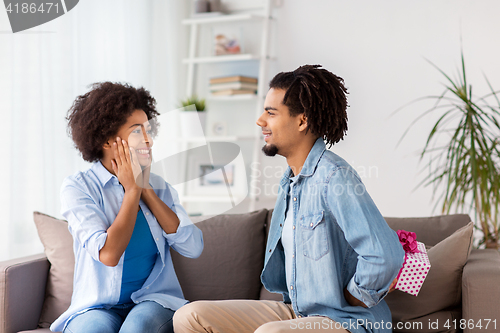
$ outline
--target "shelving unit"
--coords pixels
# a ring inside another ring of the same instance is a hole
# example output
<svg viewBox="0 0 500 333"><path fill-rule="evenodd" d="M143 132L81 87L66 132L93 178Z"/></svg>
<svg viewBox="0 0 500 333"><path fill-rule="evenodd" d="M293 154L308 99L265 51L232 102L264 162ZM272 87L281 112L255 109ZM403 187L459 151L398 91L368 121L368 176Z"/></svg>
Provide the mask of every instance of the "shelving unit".
<svg viewBox="0 0 500 333"><path fill-rule="evenodd" d="M240 22L248 20L263 20L267 17L263 15L258 15L250 13L246 14L230 14L207 17L190 18L182 21L183 25L204 24L215 24L231 22Z"/></svg>
<svg viewBox="0 0 500 333"><path fill-rule="evenodd" d="M232 103L248 103L248 101L255 103L255 120L261 115L266 92L265 85L267 78L268 63L270 59L269 52L269 41L272 4L273 0L262 0L262 6L256 7L256 2L249 2L249 8L253 11L249 13L238 13L222 15L189 18L182 21L182 24L190 27L190 35L188 57L182 61L187 67L187 78L186 97L195 94L196 72L197 66L208 66L215 64L234 62L258 61L258 83L257 94L222 96L207 96L207 101L212 101ZM224 24L242 24L246 22L259 22L262 26L260 38L260 49L241 54L213 56L199 56L197 51L199 40L200 28L203 27ZM252 135L246 135L212 136L196 138L182 138L178 139L186 149L191 143L210 142L233 142L250 141L252 145L251 163L260 162L262 140L260 130L253 122ZM185 188L184 191L180 191L180 198L183 205L194 202L225 202L238 200L243 198L239 197L230 199L207 195L190 195ZM253 182L258 181L258 172L257 168L252 168L250 176L248 202L248 211L254 211L257 198L257 191L255 186L250 186ZM190 206L186 206L188 213ZM260 13L255 13L257 8ZM213 110L209 112L218 112Z"/></svg>

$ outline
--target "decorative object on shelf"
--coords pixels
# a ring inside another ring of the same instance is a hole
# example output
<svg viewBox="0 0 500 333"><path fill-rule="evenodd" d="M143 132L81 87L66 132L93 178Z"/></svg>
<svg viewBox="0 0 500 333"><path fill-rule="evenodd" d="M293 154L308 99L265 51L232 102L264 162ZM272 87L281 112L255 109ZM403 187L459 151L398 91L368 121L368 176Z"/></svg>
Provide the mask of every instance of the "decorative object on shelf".
<svg viewBox="0 0 500 333"><path fill-rule="evenodd" d="M484 243L487 248L499 248L500 224L498 219L500 199L500 143L499 139L500 127L499 119L500 115L500 93L492 88L490 82L486 79L491 93L481 97L472 96L472 87L467 81L463 51L461 51L461 73L458 79L453 80L446 73L429 61L446 79L449 83L440 95L423 97L417 100L427 99L435 100L434 106L415 119L402 136L400 142L417 120L434 111L444 110L428 135L425 145L420 155L421 160L425 155L430 157L428 165L429 173L418 186L427 186L432 184L436 190L443 182L445 186L439 199L443 198L442 212L449 214L452 207L465 212L475 211L478 228L484 233L480 244ZM444 138L438 138L440 134L444 134ZM490 104L497 102L498 106ZM448 142L444 140L448 136Z"/></svg>
<svg viewBox="0 0 500 333"><path fill-rule="evenodd" d="M196 137L200 137L204 136L206 122L205 99L201 99L194 95L181 101L182 112L180 114L181 135L186 138Z"/></svg>
<svg viewBox="0 0 500 333"><path fill-rule="evenodd" d="M242 76L231 76L227 77L214 78L210 79L210 90L213 96L217 96L226 95L249 94L256 94L258 86L258 82L257 78L248 77Z"/></svg>
<svg viewBox="0 0 500 333"><path fill-rule="evenodd" d="M221 12L221 1L219 0L209 0L209 11L212 12Z"/></svg>
<svg viewBox="0 0 500 333"><path fill-rule="evenodd" d="M232 36L228 37L226 34L216 34L215 37L215 42L214 40L215 45L214 49L215 51L215 55L219 55L240 54L241 50L240 44L237 37Z"/></svg>
<svg viewBox="0 0 500 333"><path fill-rule="evenodd" d="M199 13L205 13L210 11L209 8L209 1L207 0L195 0L194 3L194 13L198 14Z"/></svg>

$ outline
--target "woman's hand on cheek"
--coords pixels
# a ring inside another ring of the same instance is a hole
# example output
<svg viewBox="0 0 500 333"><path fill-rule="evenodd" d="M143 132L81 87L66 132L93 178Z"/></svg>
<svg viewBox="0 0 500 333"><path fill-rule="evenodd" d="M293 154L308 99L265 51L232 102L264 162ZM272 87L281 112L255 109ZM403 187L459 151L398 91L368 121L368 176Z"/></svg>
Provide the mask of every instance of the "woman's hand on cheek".
<svg viewBox="0 0 500 333"><path fill-rule="evenodd" d="M113 170L119 181L123 186L125 191L132 190L140 190L140 186L136 183L136 179L139 175L141 171L137 159L133 162L127 142L117 137L117 141L113 143L114 160L111 162Z"/></svg>

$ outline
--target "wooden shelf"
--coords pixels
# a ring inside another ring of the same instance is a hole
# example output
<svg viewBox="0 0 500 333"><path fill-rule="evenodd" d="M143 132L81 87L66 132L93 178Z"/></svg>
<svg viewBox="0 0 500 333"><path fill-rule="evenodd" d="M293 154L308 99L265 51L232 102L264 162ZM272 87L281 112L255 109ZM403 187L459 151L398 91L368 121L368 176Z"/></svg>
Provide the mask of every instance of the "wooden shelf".
<svg viewBox="0 0 500 333"><path fill-rule="evenodd" d="M265 18L263 15L247 14L222 14L224 15L210 16L206 16L194 17L182 20L182 24L186 25L199 24L212 24L217 23L236 22L243 21L258 20L262 20Z"/></svg>
<svg viewBox="0 0 500 333"><path fill-rule="evenodd" d="M232 55L225 55L205 57L186 58L181 61L186 64L193 63L199 63L197 64L206 63L215 63L222 62L241 61L254 60L258 60L262 57L251 54L236 54Z"/></svg>

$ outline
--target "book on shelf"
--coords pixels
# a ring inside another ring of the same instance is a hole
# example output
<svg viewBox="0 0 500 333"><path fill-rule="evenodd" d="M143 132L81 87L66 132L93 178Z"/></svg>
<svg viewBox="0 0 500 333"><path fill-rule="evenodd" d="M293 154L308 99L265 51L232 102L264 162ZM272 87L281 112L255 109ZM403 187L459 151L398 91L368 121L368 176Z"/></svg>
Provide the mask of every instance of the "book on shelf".
<svg viewBox="0 0 500 333"><path fill-rule="evenodd" d="M242 82L238 82L234 81L236 82L220 83L214 84L210 84L210 91L214 92L215 91L226 90L230 89L239 90L257 90L259 86L255 83Z"/></svg>
<svg viewBox="0 0 500 333"><path fill-rule="evenodd" d="M211 96L221 96L230 95L249 94L255 94L255 90L236 89L228 89L224 90L213 91Z"/></svg>
<svg viewBox="0 0 500 333"><path fill-rule="evenodd" d="M258 80L257 78L238 75L236 76L231 76L221 77L211 78L209 82L212 84L226 83L233 82L241 82L257 84Z"/></svg>

